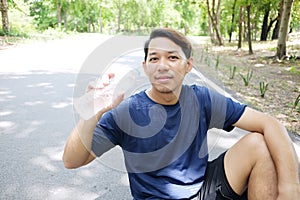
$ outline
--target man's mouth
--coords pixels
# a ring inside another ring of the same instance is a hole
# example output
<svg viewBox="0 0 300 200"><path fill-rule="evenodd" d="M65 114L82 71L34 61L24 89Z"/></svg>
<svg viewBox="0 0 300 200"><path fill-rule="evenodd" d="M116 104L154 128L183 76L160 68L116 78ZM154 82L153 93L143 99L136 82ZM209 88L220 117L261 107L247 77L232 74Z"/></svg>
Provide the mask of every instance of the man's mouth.
<svg viewBox="0 0 300 200"><path fill-rule="evenodd" d="M156 79L156 81L160 83L165 83L172 79L172 76L158 76L154 78Z"/></svg>

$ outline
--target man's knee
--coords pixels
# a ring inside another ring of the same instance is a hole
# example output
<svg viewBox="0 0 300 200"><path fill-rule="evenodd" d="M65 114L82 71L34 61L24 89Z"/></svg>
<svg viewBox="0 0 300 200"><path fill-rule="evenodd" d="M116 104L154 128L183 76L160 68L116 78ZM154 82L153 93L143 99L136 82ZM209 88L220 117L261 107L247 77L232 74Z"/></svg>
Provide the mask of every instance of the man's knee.
<svg viewBox="0 0 300 200"><path fill-rule="evenodd" d="M249 149L249 154L253 156L254 156L255 160L262 158L265 159L271 159L271 156L265 140L263 135L262 134L253 132L254 133L249 133L249 134L245 136L245 145L247 145Z"/></svg>
<svg viewBox="0 0 300 200"><path fill-rule="evenodd" d="M252 150L258 151L260 153L265 153L266 150L268 153L268 148L266 144L266 142L263 135L259 133L253 132L245 136L246 142Z"/></svg>

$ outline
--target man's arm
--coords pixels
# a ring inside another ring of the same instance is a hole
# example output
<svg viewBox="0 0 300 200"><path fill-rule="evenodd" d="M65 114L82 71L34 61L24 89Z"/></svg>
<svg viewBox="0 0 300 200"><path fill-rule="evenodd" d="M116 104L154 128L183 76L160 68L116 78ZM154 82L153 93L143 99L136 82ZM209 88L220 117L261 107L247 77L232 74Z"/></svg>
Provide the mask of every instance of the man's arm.
<svg viewBox="0 0 300 200"><path fill-rule="evenodd" d="M102 109L94 116L90 120L85 120L81 119L72 131L66 143L63 155L63 160L65 168L77 168L87 164L94 160L96 156L91 151L92 140L94 133L95 128L99 120L105 112L110 110L120 104L124 97L124 93L121 93L114 98L112 97L112 101L110 105L106 106L105 102ZM100 91L109 85L110 79L114 78L114 74L107 74L102 77L102 79L97 89L95 85L91 84L88 86L87 91L88 92L92 90L96 90Z"/></svg>
<svg viewBox="0 0 300 200"><path fill-rule="evenodd" d="M268 115L252 109L247 107L238 122L234 125L242 129L263 134L273 160L277 171L279 195L282 193L297 191L299 195L298 160L297 155L295 151L291 140L285 128L279 121L272 117Z"/></svg>
<svg viewBox="0 0 300 200"><path fill-rule="evenodd" d="M73 168L77 168L87 164L93 160L94 160L96 156L91 152L91 146L94 130L98 121L102 115L102 113L98 113L98 115L93 117L89 120L85 120L81 119L72 131L66 143L64 151L63 158L64 166L69 169Z"/></svg>

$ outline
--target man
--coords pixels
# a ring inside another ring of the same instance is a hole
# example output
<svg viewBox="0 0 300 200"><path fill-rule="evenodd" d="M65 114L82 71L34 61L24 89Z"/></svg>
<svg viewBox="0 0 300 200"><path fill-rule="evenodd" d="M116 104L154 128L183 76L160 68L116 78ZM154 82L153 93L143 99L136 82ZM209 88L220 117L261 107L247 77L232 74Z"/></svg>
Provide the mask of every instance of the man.
<svg viewBox="0 0 300 200"><path fill-rule="evenodd" d="M234 101L204 87L195 85L189 86L183 84L184 76L192 70L193 62L191 55L192 48L190 43L184 35L172 29L154 29L144 47L145 55L143 63L143 68L151 83L151 88L134 95L123 101L121 96L111 105L103 108L96 116L89 120L81 119L72 132L66 144L63 159L66 168L76 168L87 164L116 145L122 146L129 178L131 190L134 199L261 199L299 199L300 193L297 156L286 130L276 119ZM234 127L239 127L250 132L215 160L208 162L208 152L206 142L206 135L209 128L219 128L229 131ZM107 80L103 82L103 87L109 84Z"/></svg>

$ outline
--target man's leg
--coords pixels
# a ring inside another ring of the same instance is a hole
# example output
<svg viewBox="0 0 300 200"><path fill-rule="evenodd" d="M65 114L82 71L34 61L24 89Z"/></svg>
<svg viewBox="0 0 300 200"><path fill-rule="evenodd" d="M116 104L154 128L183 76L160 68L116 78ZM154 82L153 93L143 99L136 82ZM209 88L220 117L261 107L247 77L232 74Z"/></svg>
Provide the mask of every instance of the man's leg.
<svg viewBox="0 0 300 200"><path fill-rule="evenodd" d="M238 194L242 194L248 186L248 199L261 199L265 200L270 199L276 199L278 187L277 186L277 176L276 169L268 149L265 142L263 135L256 133L250 133L245 136L232 147L229 149L225 155L224 161L224 165L226 176L230 185L234 191Z"/></svg>

